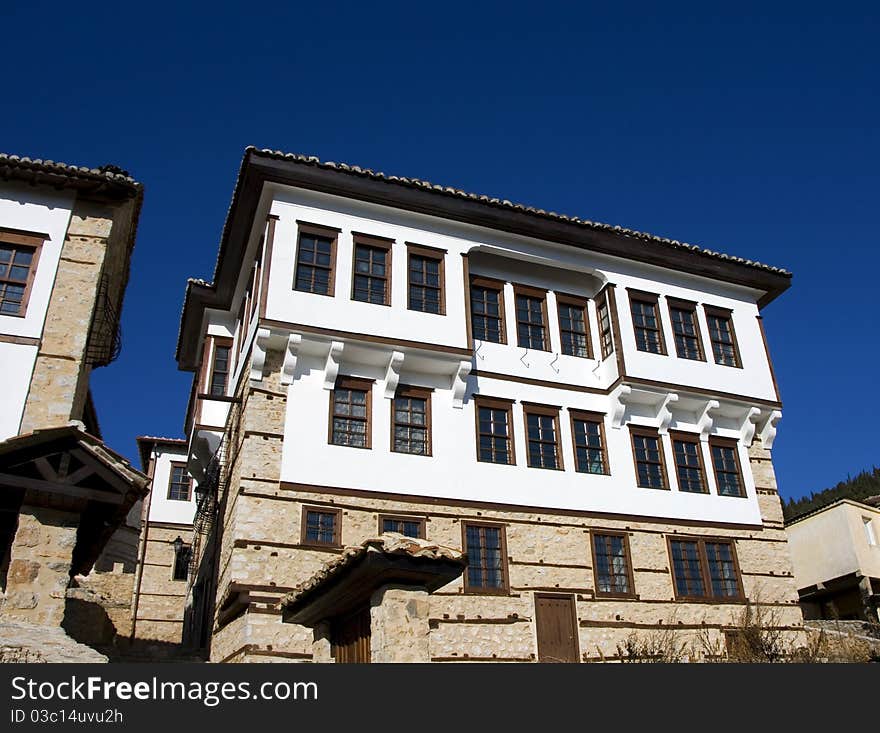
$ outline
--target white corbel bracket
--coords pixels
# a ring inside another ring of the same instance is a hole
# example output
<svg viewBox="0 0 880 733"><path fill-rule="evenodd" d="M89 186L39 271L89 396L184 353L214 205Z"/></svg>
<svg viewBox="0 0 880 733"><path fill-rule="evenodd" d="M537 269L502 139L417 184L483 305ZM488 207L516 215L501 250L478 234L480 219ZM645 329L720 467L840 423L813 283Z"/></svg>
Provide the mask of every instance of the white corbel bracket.
<svg viewBox="0 0 880 733"><path fill-rule="evenodd" d="M467 385L467 378L471 371L472 367L472 362L461 360L453 378L452 392L453 400L453 407L457 409L462 409Z"/></svg>
<svg viewBox="0 0 880 733"><path fill-rule="evenodd" d="M291 333L288 337L280 380L281 385L288 385L293 383L294 379L298 355L298 350L302 340L302 334Z"/></svg>
<svg viewBox="0 0 880 733"><path fill-rule="evenodd" d="M623 426L626 409L627 398L631 395L632 391L631 387L627 385L620 385L610 394L611 402L611 423L613 428L619 429Z"/></svg>
<svg viewBox="0 0 880 733"><path fill-rule="evenodd" d="M253 345L250 372L250 382L261 382L263 378L263 373L268 345L271 335L271 331L266 328L258 328L256 334Z"/></svg>
<svg viewBox="0 0 880 733"><path fill-rule="evenodd" d="M764 424L761 428L759 434L763 448L768 450L772 449L773 444L775 440L777 429L777 423L781 420L782 414L780 410L772 410L768 416Z"/></svg>
<svg viewBox="0 0 880 733"><path fill-rule="evenodd" d="M746 412L743 418L740 429L741 439L742 443L747 447L751 446L756 430L756 424L761 414L761 410L756 407L750 407Z"/></svg>
<svg viewBox="0 0 880 733"><path fill-rule="evenodd" d="M720 408L720 402L717 400L708 400L698 416L697 425L699 432L701 441L707 442L714 424L714 419L710 413Z"/></svg>
<svg viewBox="0 0 880 733"><path fill-rule="evenodd" d="M340 366L340 362L344 347L344 342L336 341L332 341L330 345L324 368L324 378L323 389L333 391Z"/></svg>
<svg viewBox="0 0 880 733"><path fill-rule="evenodd" d="M399 351L393 351L386 369L384 384L384 395L386 399L393 399L396 392L400 376L400 370L405 358L404 353Z"/></svg>
<svg viewBox="0 0 880 733"><path fill-rule="evenodd" d="M673 417L672 412L669 406L679 400L678 394L674 393L668 393L662 398L658 404L658 409L657 416L659 420L658 432L661 434L667 434Z"/></svg>

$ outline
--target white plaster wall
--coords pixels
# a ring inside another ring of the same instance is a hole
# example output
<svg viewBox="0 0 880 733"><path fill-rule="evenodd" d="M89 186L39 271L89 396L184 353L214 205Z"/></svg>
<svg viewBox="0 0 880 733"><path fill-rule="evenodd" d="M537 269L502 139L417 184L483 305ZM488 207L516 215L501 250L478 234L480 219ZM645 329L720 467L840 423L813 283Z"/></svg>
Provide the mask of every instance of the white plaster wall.
<svg viewBox="0 0 880 733"><path fill-rule="evenodd" d="M368 450L328 444L328 413L331 392L322 388L322 365L318 360L300 359L295 380L289 389L281 476L283 481L433 497L578 510L759 525L761 519L747 454L741 445L740 453L747 493L745 498L717 496L707 446L703 450L712 494L698 495L676 491L670 437L663 437L671 491L637 488L628 428L615 429L605 421L611 476L591 475L575 472L568 411L559 415L564 471L528 468L522 405L515 404L513 420L517 466L484 464L476 460L474 401L470 397L474 391L493 396L587 410L610 411L608 397L482 378L469 380L468 397L462 410L454 408L448 380L401 373L401 383L436 387L433 397L433 457L393 453L390 449L391 421L390 404L380 389L382 374L370 368L344 360L338 373L379 379L373 389L372 448Z"/></svg>
<svg viewBox="0 0 880 733"><path fill-rule="evenodd" d="M66 234L75 197L73 192L56 190L43 187L26 187L15 184L1 184L0 189L0 227L22 230L48 235L48 240L42 245L25 317L0 315L0 334L37 338L41 336L49 299L54 282L61 250Z"/></svg>
<svg viewBox="0 0 880 733"><path fill-rule="evenodd" d="M18 434L38 348L35 346L0 342L0 384L4 385L0 399L0 440L4 440Z"/></svg>
<svg viewBox="0 0 880 733"><path fill-rule="evenodd" d="M850 528L850 532L857 558L859 568L863 574L875 577L880 577L880 544L873 545L869 544L865 530L863 518L871 518L875 539L880 543L880 511L863 506L845 503Z"/></svg>
<svg viewBox="0 0 880 733"><path fill-rule="evenodd" d="M854 572L859 568L859 560L855 546L858 537L854 535L848 504L840 504L788 526L786 529L797 588L803 588Z"/></svg>
<svg viewBox="0 0 880 733"><path fill-rule="evenodd" d="M155 463L152 486L148 520L154 522L163 522L181 524L192 524L196 510L195 491L195 481L193 481L193 489L189 502L167 499L171 467L172 462L186 462L186 453L184 448L178 451L170 451L167 446L158 450L154 449L151 455Z"/></svg>
<svg viewBox="0 0 880 733"><path fill-rule="evenodd" d="M336 330L466 348L467 340L462 254L484 252L508 258L505 267L472 267L470 272L549 289L592 295L602 281L614 282L627 375L687 386L704 391L729 393L765 400L777 399L758 323L757 293L746 288L561 245L323 194L288 188L267 189L272 213L278 216L272 254L267 309L267 318ZM552 352L527 352L516 345L513 287L509 283L505 289L508 345L477 344L476 369L587 386L607 387L618 376L613 357L603 363L559 355L559 329L554 295L548 296L548 317ZM704 311L697 310L707 362L697 362L676 357L666 297L675 297L731 309L743 368L724 367L713 362ZM297 219L341 229L337 245L335 298L292 290L296 261ZM351 300L352 231L392 238L392 306L374 305ZM426 314L407 310L407 241L445 249L446 315ZM636 350L626 287L660 293L660 314L669 356L649 354ZM594 304L589 308L594 350L599 351ZM255 221L253 236L257 238L264 224ZM242 271L247 278L250 270L245 266Z"/></svg>

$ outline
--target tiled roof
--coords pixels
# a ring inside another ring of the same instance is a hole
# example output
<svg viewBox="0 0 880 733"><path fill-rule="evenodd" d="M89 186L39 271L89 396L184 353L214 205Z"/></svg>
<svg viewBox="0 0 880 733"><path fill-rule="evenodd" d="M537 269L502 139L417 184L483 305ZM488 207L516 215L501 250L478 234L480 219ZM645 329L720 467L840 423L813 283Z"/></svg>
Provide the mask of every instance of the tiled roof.
<svg viewBox="0 0 880 733"><path fill-rule="evenodd" d="M422 179L392 175L354 165L321 160L316 157L248 146L245 153L281 160L293 161L325 169L337 170L348 174L408 187L429 190L440 195L466 199L543 218L575 224L591 229L611 232L677 249L692 251L720 259L779 274L791 274L786 270L751 260L726 254L684 242L626 228L557 213L485 195L468 192L454 187L437 184Z"/></svg>
<svg viewBox="0 0 880 733"><path fill-rule="evenodd" d="M41 178L61 177L69 179L119 184L135 189L141 188L142 184L133 179L127 172L116 166L110 165L105 165L98 168L92 168L48 160L36 159L3 153L0 153L0 174L6 177L19 178L40 182Z"/></svg>

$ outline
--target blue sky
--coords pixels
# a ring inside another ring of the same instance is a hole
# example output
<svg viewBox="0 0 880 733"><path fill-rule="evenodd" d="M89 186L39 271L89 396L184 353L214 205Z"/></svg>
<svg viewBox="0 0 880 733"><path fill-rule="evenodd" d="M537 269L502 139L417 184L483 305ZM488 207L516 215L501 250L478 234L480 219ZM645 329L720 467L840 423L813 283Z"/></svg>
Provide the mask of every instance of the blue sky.
<svg viewBox="0 0 880 733"><path fill-rule="evenodd" d="M319 10L288 2L262 6L32 3L3 5L5 111L0 117L0 148L6 152L97 166L108 161L126 168L147 187L123 315L124 347L120 360L92 377L105 440L135 460L135 434L181 435L191 375L177 371L174 352L186 277L210 277L242 150L247 144L299 152L435 182L666 236L788 268L794 272L793 287L765 310L765 323L785 405L774 454L783 497L821 489L880 461L877 389L873 382L880 354L874 295L880 260L876 219L880 178L878 6L873 4L694 3L468 4L324 4Z"/></svg>

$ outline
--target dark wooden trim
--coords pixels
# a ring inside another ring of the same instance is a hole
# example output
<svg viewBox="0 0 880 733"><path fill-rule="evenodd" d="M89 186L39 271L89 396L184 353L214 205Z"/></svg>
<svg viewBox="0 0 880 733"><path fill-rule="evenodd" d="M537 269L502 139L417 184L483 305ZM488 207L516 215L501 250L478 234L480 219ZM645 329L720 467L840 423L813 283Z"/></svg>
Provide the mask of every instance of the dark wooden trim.
<svg viewBox="0 0 880 733"><path fill-rule="evenodd" d="M569 408L571 440L572 444L573 458L575 471L581 473L585 473L589 475L611 475L605 427L605 413L595 412ZM599 425L602 448L604 472L600 474L579 470L578 463L577 449L574 425L576 420L595 423Z"/></svg>
<svg viewBox="0 0 880 733"><path fill-rule="evenodd" d="M467 301L469 305L467 316L468 318L469 332L471 335L469 345L473 351L473 345L474 339L472 331L473 327L473 314L470 308L471 300L471 289L474 287L497 291L499 295L499 323L500 327L499 331L500 343L505 345L508 343L506 323L505 292L505 281L476 275L470 277L467 289Z"/></svg>
<svg viewBox="0 0 880 733"><path fill-rule="evenodd" d="M172 482L174 469L175 467L182 468L186 471L186 474L189 484L188 496L185 502L191 502L193 494L193 485L192 478L187 469L187 463L184 461L169 461L170 466L168 482L166 488L165 501L183 501L185 500L173 499L170 496L170 490Z"/></svg>
<svg viewBox="0 0 880 733"><path fill-rule="evenodd" d="M33 249L32 259L30 264L18 313L3 313L1 317L26 318L28 307L34 283L42 249L49 237L19 230L0 228L0 243L5 243L17 247L27 247ZM4 277L4 282L20 284L20 281L9 280Z"/></svg>
<svg viewBox="0 0 880 733"><path fill-rule="evenodd" d="M292 291L327 297L335 297L335 283L337 267L338 237L342 230L297 220L297 245L294 256ZM297 275L299 267L299 253L302 234L309 234L329 238L331 242L331 250L327 293L317 293L305 290L297 290L296 285Z"/></svg>
<svg viewBox="0 0 880 733"><path fill-rule="evenodd" d="M435 314L428 311L415 311L431 315L440 315L445 316L447 312L446 305L446 282L445 263L447 250L413 243L406 241L407 253L407 291L406 295L407 309L411 309L409 297L410 295L411 277L410 258L414 255L439 262L438 272L439 278L439 313Z"/></svg>
<svg viewBox="0 0 880 733"><path fill-rule="evenodd" d="M419 532L418 537L422 539L426 539L426 518L423 516L410 516L398 514L386 513L380 513L378 516L378 533L381 534L383 533L382 525L384 520L391 520L401 522L415 522L419 524Z"/></svg>
<svg viewBox="0 0 880 733"><path fill-rule="evenodd" d="M523 402L523 419L526 454L526 463L529 468L538 468L546 470L551 470L564 471L564 467L561 430L559 415L561 408L554 406L533 404ZM529 446L528 418L530 414L541 416L547 416L552 417L554 421L555 441L555 451L557 467L549 469L543 466L535 466L531 464Z"/></svg>
<svg viewBox="0 0 880 733"><path fill-rule="evenodd" d="M537 616L538 618L537 603L538 599L563 600L568 601L571 614L575 656L573 661L576 663L580 661L581 657L579 630L579 620L577 614L577 600L574 593L536 592L533 595L533 602L535 610L535 623L536 645L537 658L539 662L543 661L540 657L540 648L541 638L539 634Z"/></svg>
<svg viewBox="0 0 880 733"><path fill-rule="evenodd" d="M480 370L473 370L469 373L472 376L498 380L553 388L599 395L606 395L610 393L620 380L615 381L611 388L605 389L584 386L560 382L558 383L546 380L533 379L516 375L499 373Z"/></svg>
<svg viewBox="0 0 880 733"><path fill-rule="evenodd" d="M701 520L680 519L647 515L621 514L617 513L511 504L499 502L467 500L454 497L435 497L343 487L338 487L281 481L278 487L283 490L357 497L372 500L398 501L407 503L469 508L478 510L507 511L514 513L527 513L554 516L564 516L601 519L608 521L627 521L689 527L707 527L740 531L750 531L762 532L766 529L763 524L729 523ZM776 539L753 537L750 541L788 542L785 538ZM272 499L282 498L274 495L258 494L259 498ZM638 530L642 532L666 534L665 530ZM369 511L369 508L359 507L362 511Z"/></svg>
<svg viewBox="0 0 880 733"><path fill-rule="evenodd" d="M710 347L713 346L711 339L711 329L709 328L708 321L709 315L727 320L736 362L734 365L730 365L722 364L715 359L713 350L713 360L716 364L733 368L743 368L743 364L736 334L733 318L733 310L726 308L702 303L703 310L707 320L707 328L710 338Z"/></svg>
<svg viewBox="0 0 880 733"><path fill-rule="evenodd" d="M710 494L709 485L705 468L705 458L703 452L702 442L699 434L676 430L670 430L669 433L673 448L672 457L676 480L679 492L693 494ZM675 442L683 442L696 445L698 449L699 466L703 490L699 492L687 491L682 489L682 485L679 473L679 466L675 452Z"/></svg>
<svg viewBox="0 0 880 733"><path fill-rule="evenodd" d="M622 338L620 331L619 320L620 316L616 300L616 286L610 283L606 285L608 309L611 322L612 336L614 344L618 369L618 374L620 378L625 378L626 374L625 357Z"/></svg>
<svg viewBox="0 0 880 733"><path fill-rule="evenodd" d="M636 350L644 353L668 356L666 345L658 294L627 288L630 314L633 330ZM638 345L638 340L635 335L638 328L635 323L635 317L633 311L633 305L636 303L649 304L653 305L655 315L657 323L657 328L660 352L653 352L640 349Z"/></svg>
<svg viewBox="0 0 880 733"><path fill-rule="evenodd" d="M267 221L267 228L263 256L260 286L260 296L258 312L258 319L266 318L268 293L270 278L270 274L275 235L276 224L278 220L278 216L270 215Z"/></svg>
<svg viewBox="0 0 880 733"><path fill-rule="evenodd" d="M673 391L678 391L710 395L716 397L720 397L753 404L781 408L781 403L775 401L738 394L700 388L700 387L684 385L630 376L623 380L627 383L668 388Z"/></svg>
<svg viewBox="0 0 880 733"><path fill-rule="evenodd" d="M690 361L699 361L706 362L707 360L701 332L700 324L696 302L667 297L666 299L673 341L673 348L675 349L676 357L686 359ZM698 353L698 359L691 359L681 355L678 351L678 346L675 337L676 336L674 328L673 309L690 312L692 314Z"/></svg>
<svg viewBox="0 0 880 733"><path fill-rule="evenodd" d="M739 453L739 441L735 439L720 437L722 436L710 436L708 441L716 487L716 496L726 496L732 498L747 498L747 493ZM741 490L741 494L734 496L720 493L718 479L718 469L712 449L715 446L732 448L736 464L738 479Z"/></svg>
<svg viewBox="0 0 880 733"><path fill-rule="evenodd" d="M777 401L781 403L781 395L778 384L774 366L771 356L762 316L758 314L756 317L765 351L773 385Z"/></svg>
<svg viewBox="0 0 880 733"><path fill-rule="evenodd" d="M337 549L342 547L342 509L325 506L320 507L303 504L301 510L301 527L300 544L304 547L333 548ZM313 512L325 514L335 514L334 525L334 537L332 543L323 543L315 541L309 541L307 537L307 520L308 512Z"/></svg>
<svg viewBox="0 0 880 733"><path fill-rule="evenodd" d="M635 589L631 550L629 542L629 532L623 531L612 531L594 528L589 529L589 542L594 583L594 596L600 598L639 599ZM630 592L628 593L603 592L599 590L599 573L596 553L595 536L615 536L623 539L626 562L627 580Z"/></svg>
<svg viewBox="0 0 880 733"><path fill-rule="evenodd" d="M373 305L392 306L393 245L396 240L367 234L352 232L352 259L350 300L357 302L361 302ZM359 245L386 251L385 270L385 295L383 303L379 304L366 301L361 301L355 298L355 278L357 274L356 267L356 259L357 249Z"/></svg>
<svg viewBox="0 0 880 733"><path fill-rule="evenodd" d="M372 396L375 380L344 375L338 375L333 389L329 393L328 445L338 445L342 447L362 449L372 449ZM366 405L365 446L342 445L333 443L333 423L335 415L335 393L336 389L344 389L362 391L366 391Z"/></svg>
<svg viewBox="0 0 880 733"><path fill-rule="evenodd" d="M0 343L8 343L20 345L39 346L41 345L41 339L37 338L29 337L0 334Z"/></svg>
<svg viewBox="0 0 880 733"><path fill-rule="evenodd" d="M51 235L44 233L0 226L0 241L16 244L35 246L49 240Z"/></svg>
<svg viewBox="0 0 880 733"><path fill-rule="evenodd" d="M658 490L670 490L670 486L669 482L662 436L658 429L649 427L629 424L630 438L630 442L634 464L636 484L639 488L644 488ZM650 437L657 438L660 457L660 463L663 483L663 487L644 487L639 485L638 464L634 440L636 436Z"/></svg>
<svg viewBox="0 0 880 733"><path fill-rule="evenodd" d="M432 406L432 400L433 388L428 388L399 384L394 396L390 401L390 452L426 457L431 457L433 449ZM394 450L394 442L396 423L395 401L398 397L424 399L426 403L426 454L420 454Z"/></svg>
<svg viewBox="0 0 880 733"><path fill-rule="evenodd" d="M495 522L463 520L461 524L462 542L462 550L466 555L468 551L466 530L468 526L478 526L496 528L500 529L501 565L503 580L503 586L497 589L475 588L470 587L468 583L468 569L466 565L463 574L463 590L464 594L485 595L510 595L510 584L508 562L508 553L506 537L506 524Z"/></svg>
<svg viewBox="0 0 880 733"><path fill-rule="evenodd" d="M261 319L259 325L280 328L287 330L324 335L331 338L359 340L367 342L406 347L453 354L468 357L472 356L472 352L468 348L463 348L401 339L397 339L367 334L324 328L289 322L279 321L271 319Z"/></svg>
<svg viewBox="0 0 880 733"><path fill-rule="evenodd" d="M562 325L561 320L560 305L574 306L582 309L583 313L585 329L585 336L587 352L586 357L577 357L579 358L594 359L594 352L592 340L592 329L590 324L589 311L589 299L585 297L568 295L560 292L555 292L556 305L557 311L557 323L559 331L560 345L560 353L564 353L562 339Z"/></svg>
<svg viewBox="0 0 880 733"><path fill-rule="evenodd" d="M475 395L473 398L474 404L475 426L475 442L477 462L488 463L495 465L516 465L515 446L515 435L513 417L513 400ZM479 411L481 407L492 409L505 410L507 414L509 463L505 464L497 463L493 461L481 461L480 456L480 436Z"/></svg>
<svg viewBox="0 0 880 733"><path fill-rule="evenodd" d="M720 537L710 537L699 535L675 534L668 534L666 538L671 581L675 600L685 602L726 603L742 603L746 600L741 571L736 550L736 538ZM696 542L697 546L703 585L706 595L702 596L683 596L678 594L675 573L675 565L671 545L672 541ZM705 548L705 542L730 545L732 558L739 591L739 595L718 597L712 595L708 558Z"/></svg>
<svg viewBox="0 0 880 733"><path fill-rule="evenodd" d="M208 367L206 371L205 391L209 396L209 400L214 397L210 395L213 384L214 368L217 347L229 347L229 353L226 380L227 378L226 390L229 389L231 379L234 373L233 364L233 350L234 339L227 337L207 335L206 340L210 339L211 346L208 360Z"/></svg>
<svg viewBox="0 0 880 733"><path fill-rule="evenodd" d="M471 303L470 268L469 253L466 252L461 254L462 258L462 268L464 293L466 337L468 349L473 351L474 347L474 342L472 330Z"/></svg>
<svg viewBox="0 0 880 733"><path fill-rule="evenodd" d="M514 321L516 325L516 330L517 344L518 348L525 348L547 352L551 352L551 344L547 305L547 290L541 289L530 286L513 283L514 299ZM520 343L519 334L516 298L521 297L540 300L543 332L543 341L541 349L536 349L530 346L526 346Z"/></svg>

